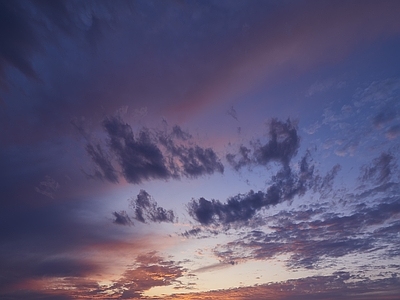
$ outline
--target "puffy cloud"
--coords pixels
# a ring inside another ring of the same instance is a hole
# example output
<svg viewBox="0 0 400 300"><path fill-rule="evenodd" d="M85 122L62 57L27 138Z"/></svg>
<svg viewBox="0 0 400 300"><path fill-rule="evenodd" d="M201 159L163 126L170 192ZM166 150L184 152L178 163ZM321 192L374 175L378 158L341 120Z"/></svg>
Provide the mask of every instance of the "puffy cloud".
<svg viewBox="0 0 400 300"><path fill-rule="evenodd" d="M261 165L266 165L271 162L280 162L282 165L287 166L292 158L296 155L300 144L300 140L295 123L289 119L284 122L273 118L269 123L268 126L269 141L263 145L260 140L252 142L253 151L242 145L239 149L239 153L235 154L228 154L226 157L229 163L237 170L246 165L256 164Z"/></svg>
<svg viewBox="0 0 400 300"><path fill-rule="evenodd" d="M212 174L215 172L223 173L224 167L214 150L210 148L203 148L197 145L189 145L180 143L176 143L175 139L176 137L183 141L190 139L191 135L185 132L178 126L174 126L171 134L159 132L158 137L159 142L165 149L166 153L172 173L177 177L183 176L191 178L195 178L207 174Z"/></svg>
<svg viewBox="0 0 400 300"><path fill-rule="evenodd" d="M135 135L130 125L124 122L120 116L113 116L105 119L102 124L108 136L108 141L107 145L111 154L106 153L99 144L94 145L90 142L86 147L86 151L98 168L92 177L103 178L114 183L118 182L117 172L112 163L113 157L121 169L121 173L127 181L134 184L138 184L145 180L158 179L162 179L166 180L171 178L178 179L183 176L193 178L216 172L223 173L224 167L214 150L210 148L203 148L192 143L186 142L193 137L176 125L172 128L171 132L151 131L145 128Z"/></svg>
<svg viewBox="0 0 400 300"><path fill-rule="evenodd" d="M140 190L140 191L136 198L131 200L130 204L134 212L133 218L140 222L145 223L148 221L155 222L169 222L173 223L175 220L175 216L173 210L167 210L163 208L158 206L157 202L144 190Z"/></svg>
<svg viewBox="0 0 400 300"><path fill-rule="evenodd" d="M115 217L114 223L120 225L129 225L133 224L133 223L130 218L126 212L127 211L123 211L119 212L113 212L113 216Z"/></svg>
<svg viewBox="0 0 400 300"><path fill-rule="evenodd" d="M293 171L286 163L284 167L273 176L271 180L272 184L268 187L266 192L261 191L255 192L252 190L245 194L239 194L230 198L224 203L214 199L210 200L203 198L197 200L193 199L188 205L188 211L191 216L202 225L221 225L223 226L236 223L245 223L251 219L255 214L263 208L268 208L284 201L290 201L296 196L304 195L307 190L312 186L314 167L309 165L309 153L302 158L300 163L298 172Z"/></svg>
<svg viewBox="0 0 400 300"><path fill-rule="evenodd" d="M170 173L166 165L165 159L161 151L152 139L150 133L146 130L140 132L136 138L133 136L132 128L119 117L109 117L103 121L103 125L109 137L109 146L111 150L116 156L119 163L122 169L122 172L127 181L133 183L139 183L143 180L154 179L166 179L170 177Z"/></svg>

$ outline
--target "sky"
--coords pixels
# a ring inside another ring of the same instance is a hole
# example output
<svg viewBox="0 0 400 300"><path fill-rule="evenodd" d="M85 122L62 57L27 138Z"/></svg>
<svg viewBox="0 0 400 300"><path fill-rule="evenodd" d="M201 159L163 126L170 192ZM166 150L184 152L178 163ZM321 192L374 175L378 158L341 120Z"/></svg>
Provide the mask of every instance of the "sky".
<svg viewBox="0 0 400 300"><path fill-rule="evenodd" d="M400 289L400 1L354 1L182 0L150 1L0 0L0 299L146 299L218 299L278 300L301 299L399 299Z"/></svg>

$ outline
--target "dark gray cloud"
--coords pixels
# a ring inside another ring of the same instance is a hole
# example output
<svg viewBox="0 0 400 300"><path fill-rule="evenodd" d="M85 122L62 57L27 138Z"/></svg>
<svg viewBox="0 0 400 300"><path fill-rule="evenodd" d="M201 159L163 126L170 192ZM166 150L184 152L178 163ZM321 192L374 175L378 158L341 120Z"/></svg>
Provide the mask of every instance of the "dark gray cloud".
<svg viewBox="0 0 400 300"><path fill-rule="evenodd" d="M132 225L133 223L130 218L126 212L127 211L121 211L119 212L113 212L113 216L115 217L114 223L120 225Z"/></svg>
<svg viewBox="0 0 400 300"><path fill-rule="evenodd" d="M185 132L178 126L174 126L171 134L159 132L158 135L159 143L165 148L169 163L170 168L175 177L186 176L184 177L195 178L207 174L212 174L215 172L223 173L224 167L214 150L210 148L203 148L197 145L178 144L175 140L176 137L184 141L190 139L191 135Z"/></svg>
<svg viewBox="0 0 400 300"><path fill-rule="evenodd" d="M226 155L226 158L229 164L237 171L244 166L249 165L252 161L252 159L248 156L251 154L251 150L246 147L247 146L242 145L239 147L239 151L238 154L232 154L230 153ZM235 157L239 156L239 158L238 159Z"/></svg>
<svg viewBox="0 0 400 300"><path fill-rule="evenodd" d="M190 230L187 230L181 234L183 236L187 238L194 236L198 236L202 231L202 229L197 227L198 228L194 228Z"/></svg>
<svg viewBox="0 0 400 300"><path fill-rule="evenodd" d="M182 130L180 126L176 125L174 127L173 125L172 133L175 137L184 141L188 140L192 138L192 135Z"/></svg>
<svg viewBox="0 0 400 300"><path fill-rule="evenodd" d="M263 208L268 208L284 201L290 201L296 196L302 196L312 185L313 179L314 167L309 165L309 153L302 158L299 165L299 169L296 173L287 164L270 179L272 184L268 187L266 192L260 191L257 192L251 191L245 194L239 194L230 198L224 203L214 199L210 200L203 198L197 200L193 199L188 205L188 212L194 219L203 225L227 225L235 223L244 223L248 221L259 211Z"/></svg>
<svg viewBox="0 0 400 300"><path fill-rule="evenodd" d="M136 198L131 200L130 205L134 212L133 218L140 222L145 223L150 222L158 222L156 223L164 222L168 222L173 223L175 220L175 216L173 210L167 210L163 208L158 206L157 202L144 190L140 190L140 191Z"/></svg>
<svg viewBox="0 0 400 300"><path fill-rule="evenodd" d="M258 140L252 142L252 150L242 145L237 154L226 154L227 161L237 170L244 166L253 164L258 165L266 165L272 162L280 162L284 166L288 166L290 161L297 153L300 143L300 138L297 131L297 127L293 121L289 119L282 121L273 118L268 124L268 130L269 140L265 144Z"/></svg>
<svg viewBox="0 0 400 300"><path fill-rule="evenodd" d="M168 179L171 175L166 165L165 159L160 149L154 142L149 131L145 130L142 131L135 137L130 126L126 123L124 123L120 117L109 117L103 121L103 125L109 137L109 145L110 149L116 156L117 160L122 168L122 172L127 181L133 183L139 183L144 180L155 179Z"/></svg>
<svg viewBox="0 0 400 300"><path fill-rule="evenodd" d="M121 169L121 173L128 182L135 184L141 183L142 181L154 179L178 179L184 176L190 178L196 178L207 174L210 175L216 172L223 173L224 168L213 148L203 148L192 143L188 145L186 142L192 138L190 134L182 130L179 126L175 125L170 132L162 132L156 131L152 132L146 128L134 135L133 131L130 125L124 122L120 116L113 116L105 119L102 124L108 136L108 141L107 146L110 152L110 155L98 144L89 143L86 147L87 152L97 167L97 169L92 177L104 179L114 183L118 182L117 172L113 165L112 161L115 160L117 164Z"/></svg>
<svg viewBox="0 0 400 300"><path fill-rule="evenodd" d="M210 148L204 149L198 146L188 148L180 147L177 153L178 158L183 164L183 174L189 177L195 178L200 176L204 174L212 174L215 172L223 173L224 169L223 165L219 160L215 152Z"/></svg>

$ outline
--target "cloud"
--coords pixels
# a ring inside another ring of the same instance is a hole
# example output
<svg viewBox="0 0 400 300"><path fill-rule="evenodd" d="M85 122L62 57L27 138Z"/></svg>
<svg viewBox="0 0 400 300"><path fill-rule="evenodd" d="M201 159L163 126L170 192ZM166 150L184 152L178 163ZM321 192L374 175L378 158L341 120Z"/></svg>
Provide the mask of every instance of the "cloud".
<svg viewBox="0 0 400 300"><path fill-rule="evenodd" d="M232 154L230 153L226 155L226 158L229 164L237 171L244 166L249 165L252 163L252 159L248 156L251 154L251 150L246 147L242 144L239 148L239 150L238 154ZM241 157L237 160L236 161L236 156L237 156Z"/></svg>
<svg viewBox="0 0 400 300"><path fill-rule="evenodd" d="M104 129L108 136L107 146L109 150L110 154L103 150L100 144L87 143L86 151L97 167L95 174L89 176L93 178L105 179L113 183L118 183L117 171L114 167L112 162L114 159L120 168L122 174L127 181L134 184L138 184L143 181L155 179L178 179L182 177L195 178L208 174L210 175L216 172L223 173L224 167L214 150L210 148L203 148L188 141L193 137L190 134L182 130L179 126L175 125L171 131L156 131L151 132L148 128L144 128L135 135L130 125L124 122L120 116L113 116L105 119L102 123Z"/></svg>
<svg viewBox="0 0 400 300"><path fill-rule="evenodd" d="M319 300L340 299L359 300L357 299L374 300L378 298L384 300L395 299L400 291L400 278L393 273L391 277L383 279L371 279L364 276L360 277L347 272L340 271L327 275L312 276L279 282L273 282L266 284L260 284L252 286L212 291L187 294L176 294L162 298L164 300L176 300L193 299L200 300L213 299L217 300L230 299L239 299L258 300L262 299L269 300L289 300L302 299Z"/></svg>
<svg viewBox="0 0 400 300"><path fill-rule="evenodd" d="M290 161L297 153L300 143L300 138L298 135L297 128L294 122L289 119L284 122L273 118L268 124L269 141L263 145L260 140L252 142L253 151L242 145L237 154L229 154L226 156L227 160L235 170L239 170L242 166L256 164L265 166L271 162L280 162L284 166L288 166Z"/></svg>
<svg viewBox="0 0 400 300"><path fill-rule="evenodd" d="M284 201L290 201L296 196L302 196L312 186L314 167L309 165L309 153L302 158L300 163L298 172L293 171L287 164L285 159L285 166L272 177L271 182L272 184L268 187L266 192L259 191L255 192L252 190L245 194L239 194L229 198L224 204L218 200L208 200L204 198L194 199L188 204L188 209L189 215L193 217L196 221L203 225L220 225L224 226L236 223L244 224L252 218L259 211L263 208L268 208Z"/></svg>
<svg viewBox="0 0 400 300"><path fill-rule="evenodd" d="M316 82L311 85L306 94L306 96L310 97L316 94L328 91L329 90L334 88L338 89L343 88L346 84L345 82L341 81L339 82L333 79L327 79L325 80Z"/></svg>
<svg viewBox="0 0 400 300"><path fill-rule="evenodd" d="M178 283L177 279L183 276L186 270L178 264L173 261L166 261L155 252L151 252L146 254L138 256L133 267L125 272L120 279L115 282L109 289L110 291L114 291L114 296L118 296L123 299L141 298L144 291L151 289L152 287L163 286L167 286Z"/></svg>
<svg viewBox="0 0 400 300"><path fill-rule="evenodd" d="M175 137L184 141L188 140L192 138L192 135L182 130L180 126L176 125L174 127L173 125L172 133Z"/></svg>
<svg viewBox="0 0 400 300"><path fill-rule="evenodd" d="M266 217L268 226L262 230L254 230L224 245L217 246L214 250L215 255L222 261L267 260L286 253L289 257L286 261L286 266L290 269L319 269L324 268L329 264L335 264L337 259L353 253L376 253L376 259L379 260L386 256L394 257L399 256L400 252L396 250L400 242L394 236L399 225L398 220L400 213L400 204L395 197L381 199L376 205L368 206L364 204L357 205L353 211L347 214L331 212L327 214L322 204L315 209L284 211L270 217Z"/></svg>
<svg viewBox="0 0 400 300"><path fill-rule="evenodd" d="M183 132L179 126L174 126L171 134L160 132L158 134L159 143L165 148L166 154L165 154L169 161L171 172L175 177L179 177L183 176L191 178L195 178L207 174L212 174L215 172L224 173L224 167L214 150L210 148L203 148L197 145L178 144L175 140L176 136L182 141L186 141L191 138L190 134Z"/></svg>
<svg viewBox="0 0 400 300"><path fill-rule="evenodd" d="M151 134L146 130L140 132L135 139L131 127L126 123L124 123L120 117L108 117L103 122L103 126L109 137L109 146L111 151L115 154L120 165L124 176L127 181L133 183L139 183L143 180L154 179L166 179L170 177L170 173L166 165L164 157L161 151L151 138Z"/></svg>
<svg viewBox="0 0 400 300"><path fill-rule="evenodd" d="M337 177L337 175L342 168L339 164L334 165L332 169L325 174L325 176L317 175L315 176L313 184L313 191L316 192L320 193L321 197L324 198L329 197L333 198L335 192L333 187L335 178Z"/></svg>
<svg viewBox="0 0 400 300"><path fill-rule="evenodd" d="M374 159L371 164L368 165L361 168L362 172L360 179L363 182L368 182L378 184L383 184L389 182L393 173L397 169L395 157L389 153L382 153L379 157Z"/></svg>
<svg viewBox="0 0 400 300"><path fill-rule="evenodd" d="M92 160L98 168L93 175L88 175L94 178L105 179L113 183L118 183L118 177L117 172L114 168L111 162L110 156L105 153L102 148L99 144L94 145L90 144L87 144L86 151Z"/></svg>
<svg viewBox="0 0 400 300"><path fill-rule="evenodd" d="M229 261L231 262L221 262L209 265L196 269L191 272L195 273L199 273L206 272L223 269L233 266L236 263L233 261Z"/></svg>
<svg viewBox="0 0 400 300"><path fill-rule="evenodd" d="M158 206L157 202L144 190L140 190L140 191L136 198L131 200L130 205L134 212L133 218L142 223L147 223L148 221L160 223L161 222L168 222L173 223L175 220L175 216L173 210L167 210L163 208Z"/></svg>
<svg viewBox="0 0 400 300"><path fill-rule="evenodd" d="M190 230L187 230L181 234L183 236L187 238L191 237L192 236L198 236L202 231L202 229L198 227L196 228L194 228Z"/></svg>
<svg viewBox="0 0 400 300"><path fill-rule="evenodd" d="M237 116L237 112L232 105L231 107L226 113L237 121L239 121Z"/></svg>
<svg viewBox="0 0 400 300"><path fill-rule="evenodd" d="M118 212L113 212L113 214L115 218L114 223L120 225L129 225L133 224L133 223L130 218L126 212L127 211L122 211Z"/></svg>
<svg viewBox="0 0 400 300"><path fill-rule="evenodd" d="M369 103L378 103L383 104L391 102L395 100L395 96L398 92L400 88L400 78L388 78L383 80L377 81L372 82L367 88L363 89L359 89L355 95L357 99L354 104L358 107L363 106Z"/></svg>

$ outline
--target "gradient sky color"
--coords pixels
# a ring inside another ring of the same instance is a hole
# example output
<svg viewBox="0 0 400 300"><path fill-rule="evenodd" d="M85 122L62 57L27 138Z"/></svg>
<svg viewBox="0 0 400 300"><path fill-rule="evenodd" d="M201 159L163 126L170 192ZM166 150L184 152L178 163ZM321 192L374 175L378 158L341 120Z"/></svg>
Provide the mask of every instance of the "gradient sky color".
<svg viewBox="0 0 400 300"><path fill-rule="evenodd" d="M212 0L204 1L122 1L0 0L0 299L276 299L399 299L400 291L400 1L256 1Z"/></svg>

